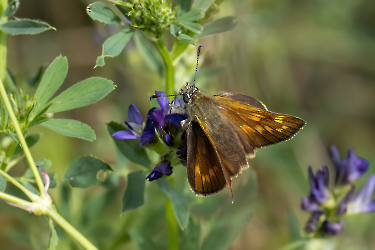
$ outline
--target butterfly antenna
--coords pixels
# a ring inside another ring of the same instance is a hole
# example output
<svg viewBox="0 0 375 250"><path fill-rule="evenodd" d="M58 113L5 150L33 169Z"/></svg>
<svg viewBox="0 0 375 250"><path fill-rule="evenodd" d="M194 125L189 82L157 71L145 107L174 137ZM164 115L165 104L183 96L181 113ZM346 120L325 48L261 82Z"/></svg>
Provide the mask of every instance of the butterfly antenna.
<svg viewBox="0 0 375 250"><path fill-rule="evenodd" d="M193 83L194 87L195 85L196 78L198 66L200 53L201 52L201 48L204 46L198 46L197 54L197 58L196 69L194 78Z"/></svg>
<svg viewBox="0 0 375 250"><path fill-rule="evenodd" d="M150 98L150 102L151 100L151 99L160 97L164 97L177 96L175 95L152 95Z"/></svg>

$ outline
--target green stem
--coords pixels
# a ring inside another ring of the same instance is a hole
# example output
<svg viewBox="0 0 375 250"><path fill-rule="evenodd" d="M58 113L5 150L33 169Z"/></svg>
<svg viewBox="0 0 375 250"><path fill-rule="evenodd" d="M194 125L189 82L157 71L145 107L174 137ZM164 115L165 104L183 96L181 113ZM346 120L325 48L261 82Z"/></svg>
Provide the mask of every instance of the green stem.
<svg viewBox="0 0 375 250"><path fill-rule="evenodd" d="M1 170L0 169L0 174L2 175L10 182L15 186L21 190L21 191L25 193L26 197L27 195L31 201L35 201L39 200L39 196L36 195L27 189L17 181L11 176L9 175L5 172ZM43 191L44 193L44 190Z"/></svg>
<svg viewBox="0 0 375 250"><path fill-rule="evenodd" d="M166 72L166 88L165 86L166 95L173 95L174 93L174 79L175 81L173 61L169 52L160 38L158 41L154 43L163 60L165 66Z"/></svg>
<svg viewBox="0 0 375 250"><path fill-rule="evenodd" d="M71 225L58 213L53 209L51 208L46 212L46 216L47 215L51 218L67 232L75 239L86 249L93 250L97 250L97 248L89 241L78 231Z"/></svg>
<svg viewBox="0 0 375 250"><path fill-rule="evenodd" d="M15 141L13 141L9 147L7 153L6 151L5 159L12 157L15 149L17 145L17 142ZM1 163L1 167L0 169L7 172L6 170L7 166L7 165L4 160L2 164Z"/></svg>
<svg viewBox="0 0 375 250"><path fill-rule="evenodd" d="M43 183L38 171L29 149L25 140L17 119L12 108L2 81L0 78L0 91L1 95L3 98L4 103L7 109L12 122L17 134L26 157L31 169L32 169L38 188L40 192L40 196L43 200L45 198L44 187Z"/></svg>
<svg viewBox="0 0 375 250"><path fill-rule="evenodd" d="M178 242L178 227L176 219L174 214L173 207L171 202L167 197L166 199L166 219L167 225L168 245L168 250L178 250L179 247Z"/></svg>
<svg viewBox="0 0 375 250"><path fill-rule="evenodd" d="M6 68L7 50L7 35L4 31L3 33L0 29L0 78L1 80L5 80L6 72ZM8 6L8 0L0 0L0 17ZM1 23L3 23L7 22L7 18L6 17L2 17L1 19Z"/></svg>
<svg viewBox="0 0 375 250"><path fill-rule="evenodd" d="M13 203L21 205L31 205L32 203L19 198L2 192L0 192L0 199L6 200Z"/></svg>

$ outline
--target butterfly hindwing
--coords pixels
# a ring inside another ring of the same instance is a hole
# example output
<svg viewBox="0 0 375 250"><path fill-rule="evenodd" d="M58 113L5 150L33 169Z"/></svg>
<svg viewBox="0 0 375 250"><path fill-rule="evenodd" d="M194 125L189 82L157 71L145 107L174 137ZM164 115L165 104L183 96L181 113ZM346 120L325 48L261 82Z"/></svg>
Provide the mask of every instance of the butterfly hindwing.
<svg viewBox="0 0 375 250"><path fill-rule="evenodd" d="M188 181L191 188L196 194L203 195L207 195L215 193L225 188L226 182L220 161L211 143L197 122L194 121L190 123L187 133L187 171Z"/></svg>

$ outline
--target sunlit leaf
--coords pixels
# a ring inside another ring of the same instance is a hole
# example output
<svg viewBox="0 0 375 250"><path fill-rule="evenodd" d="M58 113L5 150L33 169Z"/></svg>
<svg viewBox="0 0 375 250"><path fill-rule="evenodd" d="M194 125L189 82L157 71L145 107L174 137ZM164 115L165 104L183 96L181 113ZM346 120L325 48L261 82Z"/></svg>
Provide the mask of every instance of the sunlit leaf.
<svg viewBox="0 0 375 250"><path fill-rule="evenodd" d="M33 111L31 112L30 117L34 117L37 114L44 109L44 106L48 101L60 87L65 79L67 74L68 68L67 58L60 55L51 63L44 74L36 92L35 97L37 104Z"/></svg>
<svg viewBox="0 0 375 250"><path fill-rule="evenodd" d="M58 243L58 237L56 231L54 227L54 223L52 219L50 217L49 219L50 235L49 245L47 250L55 250Z"/></svg>
<svg viewBox="0 0 375 250"><path fill-rule="evenodd" d="M79 138L91 141L95 140L96 138L95 132L86 124L75 120L67 119L51 119L47 121L40 124L51 129L57 132L66 136L76 137Z"/></svg>
<svg viewBox="0 0 375 250"><path fill-rule="evenodd" d="M131 28L127 28L122 30L114 35L106 39L102 46L102 55L97 58L97 62L95 67L100 66L104 66L104 58L107 57L114 57L120 54L120 53L124 48L129 41L132 36L135 30Z"/></svg>
<svg viewBox="0 0 375 250"><path fill-rule="evenodd" d="M232 29L237 25L238 21L236 17L229 16L214 21L208 24L203 27L203 31L199 34L197 34L193 37L196 38L200 38L215 34L224 32L228 31Z"/></svg>
<svg viewBox="0 0 375 250"><path fill-rule="evenodd" d="M64 181L68 182L73 187L86 188L103 182L100 180L98 174L102 173L104 174L108 172L113 172L111 166L99 159L91 156L81 157L76 159L71 163L69 164L68 169L64 177Z"/></svg>
<svg viewBox="0 0 375 250"><path fill-rule="evenodd" d="M136 34L135 32L134 38L136 45L141 54L144 58L145 60L150 66L153 69L161 76L163 75L164 67L164 65L161 57L157 50L141 32L137 32Z"/></svg>
<svg viewBox="0 0 375 250"><path fill-rule="evenodd" d="M48 109L48 113L55 113L59 112L89 105L101 99L113 90L115 89L112 81L104 78L98 77L91 77L80 82L72 86L63 92L55 98L51 100L52 106Z"/></svg>
<svg viewBox="0 0 375 250"><path fill-rule="evenodd" d="M184 21L185 22L180 22L181 25L187 29L195 33L202 33L200 32L204 29L203 28L200 24L192 22Z"/></svg>
<svg viewBox="0 0 375 250"><path fill-rule="evenodd" d="M30 134L32 135L28 135L25 139L26 142L29 148L30 148L38 142L40 138L40 134ZM23 153L23 149L19 146L21 145L17 145L15 149L14 154L21 154Z"/></svg>
<svg viewBox="0 0 375 250"><path fill-rule="evenodd" d="M204 14L210 6L216 1L214 0L195 0L193 4L192 9L197 9L203 11Z"/></svg>
<svg viewBox="0 0 375 250"><path fill-rule="evenodd" d="M47 23L42 21L27 19L19 19L15 20L11 20L5 23L0 26L0 30L1 30L6 33L12 35L21 35L30 34L28 35L36 34L52 29L56 30L55 29L55 28L51 26Z"/></svg>
<svg viewBox="0 0 375 250"><path fill-rule="evenodd" d="M139 250L157 250L159 249L152 240L152 239L143 233L139 230L132 228L134 229L130 229L129 232L128 232L131 239L137 246Z"/></svg>
<svg viewBox="0 0 375 250"><path fill-rule="evenodd" d="M86 11L89 16L93 19L102 22L106 24L120 24L121 20L108 6L101 2L94 2L87 7Z"/></svg>
<svg viewBox="0 0 375 250"><path fill-rule="evenodd" d="M139 144L139 140L133 139L135 140L121 140L113 138L114 141L116 145L122 154L128 159L134 163L138 164L147 168L149 168L151 164L151 162L144 148L140 147ZM127 129L121 124L114 122L109 122L111 123L107 124L107 128L111 136L114 132L115 132Z"/></svg>
<svg viewBox="0 0 375 250"><path fill-rule="evenodd" d="M191 6L192 0L176 0L176 6L177 6L181 7L177 10L177 16L181 16L184 12L185 13L189 11Z"/></svg>
<svg viewBox="0 0 375 250"><path fill-rule="evenodd" d="M141 206L144 204L144 200L145 180L145 175L143 171L135 171L137 172L133 172L129 173L128 178L127 188L126 188L122 201L122 212L126 212L127 211L132 210Z"/></svg>
<svg viewBox="0 0 375 250"><path fill-rule="evenodd" d="M171 34L176 37L179 41L188 43L194 45L196 44L196 40L191 37L185 34L183 34L181 33L181 29L177 26L172 24L170 27Z"/></svg>
<svg viewBox="0 0 375 250"><path fill-rule="evenodd" d="M203 14L202 10L197 9L193 9L190 11L185 13L178 17L177 17L175 21L178 23L185 22L190 22L199 20L203 18L204 16L204 12Z"/></svg>
<svg viewBox="0 0 375 250"><path fill-rule="evenodd" d="M157 180L157 182L160 188L169 199L171 201L176 219L181 228L183 229L187 227L189 220L189 214L188 203L185 197L175 190L175 188L164 178L162 178Z"/></svg>
<svg viewBox="0 0 375 250"><path fill-rule="evenodd" d="M4 176L0 174L0 192L4 192L6 185L6 180Z"/></svg>

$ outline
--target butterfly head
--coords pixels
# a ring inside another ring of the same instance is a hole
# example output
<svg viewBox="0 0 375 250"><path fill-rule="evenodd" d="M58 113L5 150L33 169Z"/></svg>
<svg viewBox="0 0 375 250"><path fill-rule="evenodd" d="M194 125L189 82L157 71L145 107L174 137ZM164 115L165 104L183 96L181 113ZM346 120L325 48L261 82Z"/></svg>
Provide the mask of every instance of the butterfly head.
<svg viewBox="0 0 375 250"><path fill-rule="evenodd" d="M183 100L185 103L189 103L193 95L198 89L195 85L192 85L187 82L186 84L182 86L178 94L183 96Z"/></svg>

